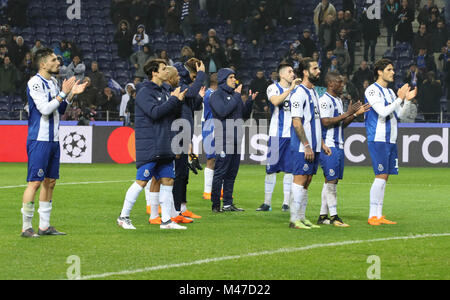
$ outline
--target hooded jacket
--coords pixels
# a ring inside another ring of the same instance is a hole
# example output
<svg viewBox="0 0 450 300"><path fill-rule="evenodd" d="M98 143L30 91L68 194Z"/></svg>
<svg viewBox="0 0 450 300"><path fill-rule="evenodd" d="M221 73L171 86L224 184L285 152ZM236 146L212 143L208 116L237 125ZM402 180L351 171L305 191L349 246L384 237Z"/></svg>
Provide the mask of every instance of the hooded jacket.
<svg viewBox="0 0 450 300"><path fill-rule="evenodd" d="M171 130L171 126L177 112L183 103L175 97L170 95L164 85L159 86L150 81L142 83L136 98L135 115L136 156L136 166L139 168L147 163L167 159L172 160L176 157L172 150L171 144L174 134Z"/></svg>
<svg viewBox="0 0 450 300"><path fill-rule="evenodd" d="M185 99L182 106L181 112L178 116L179 118L187 120L190 124L191 134L191 139L194 133L194 111L202 110L203 99L198 95L201 89L206 78L206 73L199 71L195 80L193 83L190 77L189 72L186 68L183 63L176 63L174 66L178 71L180 78L180 83L181 91L188 90L186 94ZM184 129L182 127L179 132L180 132Z"/></svg>
<svg viewBox="0 0 450 300"><path fill-rule="evenodd" d="M210 102L210 106L213 113L213 118L222 122L223 133L217 132L215 127L216 144L219 145L217 141L220 136L222 136L223 145L225 150L225 145L233 145L236 152L236 146L238 146L242 140L243 134L242 128L234 128L234 138L227 137L227 129L226 124L228 119L234 121L240 120L244 121L250 117L254 100L249 100L245 103L243 102L240 94L235 92L234 88L229 87L226 82L228 77L235 73L232 69L226 68L218 71L218 80L219 86L218 90L211 95Z"/></svg>

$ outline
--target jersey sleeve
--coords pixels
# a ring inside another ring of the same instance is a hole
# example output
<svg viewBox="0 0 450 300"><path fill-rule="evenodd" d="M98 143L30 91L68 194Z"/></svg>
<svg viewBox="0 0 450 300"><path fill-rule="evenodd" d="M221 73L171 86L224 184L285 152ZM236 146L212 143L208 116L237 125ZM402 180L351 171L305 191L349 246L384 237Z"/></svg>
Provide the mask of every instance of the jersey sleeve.
<svg viewBox="0 0 450 300"><path fill-rule="evenodd" d="M297 90L291 97L291 114L292 118L303 118L304 116L304 104L306 100L307 96L303 90L301 89L297 89Z"/></svg>
<svg viewBox="0 0 450 300"><path fill-rule="evenodd" d="M375 112L382 117L386 118L387 117L391 114L398 108L399 108L402 102L403 102L402 99L396 99L394 102L387 106L385 106L385 99L382 93L373 86L371 86L366 90L365 95L367 101Z"/></svg>
<svg viewBox="0 0 450 300"><path fill-rule="evenodd" d="M319 99L319 110L321 118L332 118L334 115L333 111L333 107L332 102L331 104L329 100L324 97L323 97Z"/></svg>
<svg viewBox="0 0 450 300"><path fill-rule="evenodd" d="M384 100L383 96L379 90L372 86L368 87L365 92L365 97L368 103L372 106L378 104L376 103L380 103L384 105Z"/></svg>
<svg viewBox="0 0 450 300"><path fill-rule="evenodd" d="M270 99L274 96L278 96L280 95L280 91L279 90L276 86L276 85L273 84L269 86L267 90L267 97L269 98L267 98L270 102Z"/></svg>
<svg viewBox="0 0 450 300"><path fill-rule="evenodd" d="M60 102L56 99L52 99L50 102L48 95L45 91L42 83L32 80L30 80L28 84L29 94L37 108L39 112L43 115L49 115L55 112L59 108Z"/></svg>

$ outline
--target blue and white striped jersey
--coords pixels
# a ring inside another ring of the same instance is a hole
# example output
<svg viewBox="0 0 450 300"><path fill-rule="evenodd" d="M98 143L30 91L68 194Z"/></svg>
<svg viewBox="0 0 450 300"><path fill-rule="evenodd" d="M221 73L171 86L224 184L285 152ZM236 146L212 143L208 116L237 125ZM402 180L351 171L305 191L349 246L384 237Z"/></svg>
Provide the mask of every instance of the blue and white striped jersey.
<svg viewBox="0 0 450 300"><path fill-rule="evenodd" d="M291 105L290 100L295 91L295 89L282 103L282 104L276 107L269 100L274 96L279 96L290 88L284 88L278 83L274 83L268 87L267 92L267 96L272 114L269 131L269 136L276 137L291 138L291 127L292 123L291 112Z"/></svg>
<svg viewBox="0 0 450 300"><path fill-rule="evenodd" d="M28 141L50 141L59 142L59 129L60 115L64 113L67 107L67 102L64 100L61 104L56 98L60 91L57 80L53 77L48 81L39 74L38 74L29 80L27 87L27 95L29 107L28 134Z"/></svg>
<svg viewBox="0 0 450 300"><path fill-rule="evenodd" d="M320 114L321 118L334 118L344 114L342 100L334 97L328 93L325 93L319 100L319 106ZM343 134L343 122L340 123L331 128L329 128L322 126L322 132L324 141L326 146L344 149Z"/></svg>
<svg viewBox="0 0 450 300"><path fill-rule="evenodd" d="M370 104L373 107L365 115L365 121L367 136L369 142L383 142L395 144L397 142L398 128L398 119L402 109L401 105L402 101L401 99L396 99L395 93L390 89L385 88L376 83L374 83L365 90L365 102Z"/></svg>
<svg viewBox="0 0 450 300"><path fill-rule="evenodd" d="M291 108L292 106L291 114L292 118L301 118L306 136L313 151L320 153L321 151L322 139L322 135L320 115L319 106L318 102L319 98L315 89L309 89L302 84L291 97ZM304 152L304 146L301 142L292 125L291 130L291 147L293 151Z"/></svg>
<svg viewBox="0 0 450 300"><path fill-rule="evenodd" d="M214 93L214 90L210 88L205 93L205 95L203 101L203 109L202 120L202 124L207 121L211 119L213 119L213 114L209 104L209 101L212 93Z"/></svg>

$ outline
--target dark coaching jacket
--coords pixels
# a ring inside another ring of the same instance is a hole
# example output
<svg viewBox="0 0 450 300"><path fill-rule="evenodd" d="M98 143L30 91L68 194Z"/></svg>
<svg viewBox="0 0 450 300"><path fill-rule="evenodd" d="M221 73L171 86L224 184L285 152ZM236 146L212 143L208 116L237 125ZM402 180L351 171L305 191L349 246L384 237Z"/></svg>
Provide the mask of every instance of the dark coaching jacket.
<svg viewBox="0 0 450 300"><path fill-rule="evenodd" d="M136 99L135 112L136 157L136 166L139 168L148 163L167 159L171 160L175 158L171 145L172 139L175 135L171 130L172 123L181 110L182 102L174 96L170 96L170 92L166 85L159 86L152 82L146 81L140 85Z"/></svg>
<svg viewBox="0 0 450 300"><path fill-rule="evenodd" d="M244 121L250 117L252 110L253 103L254 101L250 99L245 103L243 102L240 94L235 92L234 89L229 87L226 83L220 84L218 90L212 94L209 102L214 118L222 123L223 132L221 133L215 131L216 146L218 142L217 140L222 134L223 147L223 151L227 150L225 145L232 145L236 152L236 146L240 145L244 133L243 128L234 128L234 140L226 136L226 120L242 120ZM231 72L226 77L232 74Z"/></svg>

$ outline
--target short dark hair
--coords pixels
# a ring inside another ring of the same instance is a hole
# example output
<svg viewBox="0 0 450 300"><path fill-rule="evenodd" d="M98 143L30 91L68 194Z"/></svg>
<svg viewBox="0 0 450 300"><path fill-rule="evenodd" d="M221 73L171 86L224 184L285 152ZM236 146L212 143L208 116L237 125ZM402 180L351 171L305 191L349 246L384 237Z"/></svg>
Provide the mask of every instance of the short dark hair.
<svg viewBox="0 0 450 300"><path fill-rule="evenodd" d="M327 87L331 82L335 81L339 78L341 78L341 74L339 72L335 71L332 71L328 72L325 78L325 82Z"/></svg>
<svg viewBox="0 0 450 300"><path fill-rule="evenodd" d="M299 66L297 70L297 74L299 78L303 79L304 77L303 71L308 70L313 62L317 62L313 58L307 57L301 60L300 61Z"/></svg>
<svg viewBox="0 0 450 300"><path fill-rule="evenodd" d="M144 72L148 77L149 81L153 79L153 72L158 72L159 70L160 64L162 64L167 65L166 61L161 59L151 59L147 61L144 66Z"/></svg>
<svg viewBox="0 0 450 300"><path fill-rule="evenodd" d="M41 61L54 54L54 51L51 49L47 47L45 48L43 48L36 51L33 57L33 61L37 69L39 69Z"/></svg>
<svg viewBox="0 0 450 300"><path fill-rule="evenodd" d="M285 68L291 67L292 69L292 65L288 63L280 63L278 67L277 68L277 72L278 74Z"/></svg>
<svg viewBox="0 0 450 300"><path fill-rule="evenodd" d="M389 65L393 65L394 66L393 62L390 59L384 58L375 63L374 68L374 72L375 80L378 80L379 74L378 76L378 71L384 71Z"/></svg>

